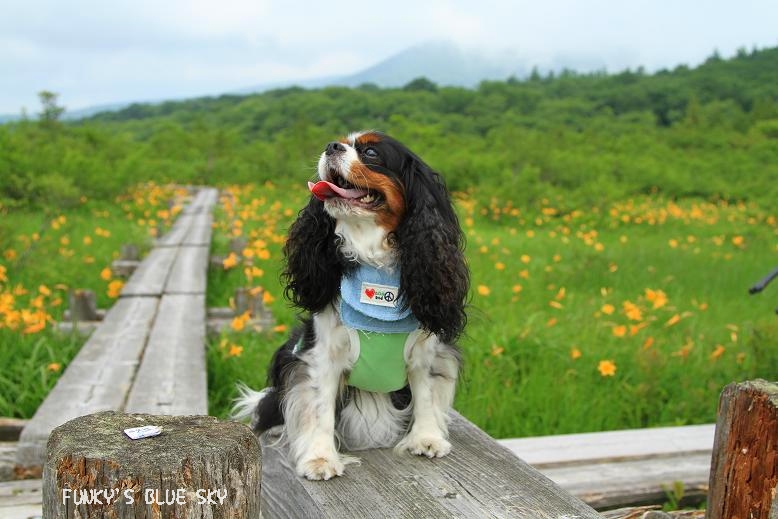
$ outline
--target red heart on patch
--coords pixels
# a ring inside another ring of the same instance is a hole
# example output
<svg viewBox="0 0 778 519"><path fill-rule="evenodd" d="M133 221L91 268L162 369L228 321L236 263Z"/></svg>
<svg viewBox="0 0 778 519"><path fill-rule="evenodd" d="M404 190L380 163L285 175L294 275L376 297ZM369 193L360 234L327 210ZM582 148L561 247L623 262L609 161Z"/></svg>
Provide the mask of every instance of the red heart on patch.
<svg viewBox="0 0 778 519"><path fill-rule="evenodd" d="M370 288L365 290L365 294L366 294L368 298L372 299L374 296L376 292L375 289Z"/></svg>

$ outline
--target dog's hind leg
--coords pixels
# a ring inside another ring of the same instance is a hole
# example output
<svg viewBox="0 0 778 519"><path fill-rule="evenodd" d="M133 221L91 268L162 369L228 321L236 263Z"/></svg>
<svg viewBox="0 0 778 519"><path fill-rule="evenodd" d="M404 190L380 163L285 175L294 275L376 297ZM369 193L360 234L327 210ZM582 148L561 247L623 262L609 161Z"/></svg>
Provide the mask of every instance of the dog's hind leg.
<svg viewBox="0 0 778 519"><path fill-rule="evenodd" d="M450 452L451 445L448 441L448 414L453 403L460 362L459 354L455 348L439 342L435 336L429 336L418 341L411 349L408 360L408 379L412 394L413 422L410 431L398 444L395 449L429 457L442 457Z"/></svg>

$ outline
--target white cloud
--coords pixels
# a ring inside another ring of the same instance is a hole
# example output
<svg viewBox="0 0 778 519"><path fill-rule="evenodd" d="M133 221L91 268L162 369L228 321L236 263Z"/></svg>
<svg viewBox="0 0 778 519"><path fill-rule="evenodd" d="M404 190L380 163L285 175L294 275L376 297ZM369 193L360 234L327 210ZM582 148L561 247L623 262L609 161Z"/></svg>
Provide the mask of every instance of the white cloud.
<svg viewBox="0 0 778 519"><path fill-rule="evenodd" d="M61 93L62 102L73 109L97 103L214 94L268 82L345 74L359 70L423 41L447 39L472 47L509 51L539 65L550 65L563 56L578 55L613 70L644 65L650 70L683 62L696 64L717 48L726 56L740 46L778 46L774 22L778 17L778 3L773 0L742 0L736 4L725 0L636 0L629 2L614 0L430 0L399 0L386 4L333 0L325 2L291 3L278 0L143 0L108 2L104 0L29 0L22 2L4 2L0 24L0 113L15 113L24 105L34 111L37 106L36 92L45 88Z"/></svg>

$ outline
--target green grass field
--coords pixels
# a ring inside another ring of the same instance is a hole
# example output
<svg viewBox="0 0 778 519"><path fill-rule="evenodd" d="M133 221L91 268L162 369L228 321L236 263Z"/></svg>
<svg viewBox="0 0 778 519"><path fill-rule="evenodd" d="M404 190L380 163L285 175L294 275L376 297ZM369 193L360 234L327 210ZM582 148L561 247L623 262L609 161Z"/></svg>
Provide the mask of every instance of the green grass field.
<svg viewBox="0 0 778 519"><path fill-rule="evenodd" d="M8 211L0 205L0 358L2 362L0 373L0 416L31 417L85 340L77 335L66 335L53 330L54 323L62 318L69 290L86 289L95 291L98 308L109 308L117 296L123 281L112 276L109 264L118 256L122 244L131 243L140 246L142 252L150 248L152 237L166 228L171 222L175 212L167 207L167 203L179 190L150 184L139 186L111 202L95 202L84 199L76 206L53 213L47 210Z"/></svg>
<svg viewBox="0 0 778 519"><path fill-rule="evenodd" d="M774 287L753 298L746 289L774 266L778 245L776 216L757 206L645 197L600 207L565 211L563 201L547 201L535 209L517 208L509 202L474 192L457 195L457 205L468 240L467 255L473 279L468 328L461 342L465 362L455 407L491 434L503 437L708 422L714 420L719 390L728 382L778 374L778 326L773 311L778 301ZM99 307L109 307L121 283L105 272L124 242L149 247L151 237L169 225L176 213L167 204L175 190L145 185L108 204L88 201L62 212L8 212L0 224L0 355L3 359L0 387L0 415L30 417L84 340L54 333L50 328L61 316L68 288L88 288L97 292ZM234 186L224 191L216 216L213 252L227 257L227 270L212 269L209 279L208 306L227 306L236 287L261 287L278 323L270 330L253 330L246 318L234 320L233 329L210 341L208 351L210 413L226 417L239 380L262 388L268 361L296 321L296 312L283 297L279 276L286 230L307 197L304 186L262 185ZM242 236L248 243L242 257L228 255L230 239Z"/></svg>
<svg viewBox="0 0 778 519"><path fill-rule="evenodd" d="M749 297L746 289L774 266L778 231L775 216L754 205L665 200L649 197L565 213L550 201L533 210L515 208L508 202L473 193L458 196L458 208L468 239L467 254L473 280L467 334L461 341L465 363L456 403L457 409L494 436L505 437L710 422L715 418L718 393L727 382L778 374L778 325L772 311L778 300L771 290L759 297ZM268 185L235 187L229 205L221 210L215 238L215 251L225 253L230 236L245 236L250 252L227 271L210 273L208 304L224 307L237 286L263 286L278 324L275 330L228 332L213 341L209 349L209 382L211 414L226 416L237 379L257 388L264 386L266 364L295 321L295 312L283 298L278 276L284 232L305 200L304 186L297 191Z"/></svg>

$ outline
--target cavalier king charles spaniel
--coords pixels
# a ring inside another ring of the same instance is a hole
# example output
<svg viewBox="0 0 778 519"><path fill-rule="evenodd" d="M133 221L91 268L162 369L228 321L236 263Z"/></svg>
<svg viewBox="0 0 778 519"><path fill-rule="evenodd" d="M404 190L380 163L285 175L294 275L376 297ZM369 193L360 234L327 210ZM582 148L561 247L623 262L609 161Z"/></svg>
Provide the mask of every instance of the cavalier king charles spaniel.
<svg viewBox="0 0 778 519"><path fill-rule="evenodd" d="M359 460L339 452L388 447L432 458L449 454L448 416L462 359L455 344L465 325L469 275L463 252L464 238L443 179L403 144L384 134L372 131L354 134L327 145L318 162L318 183L308 183L312 196L291 227L284 250L286 296L307 315L285 344L274 354L268 374L269 387L257 392L242 386L234 416L250 419L257 434L283 424L291 463L299 476L314 480L327 479L343 474L345 465Z"/></svg>

